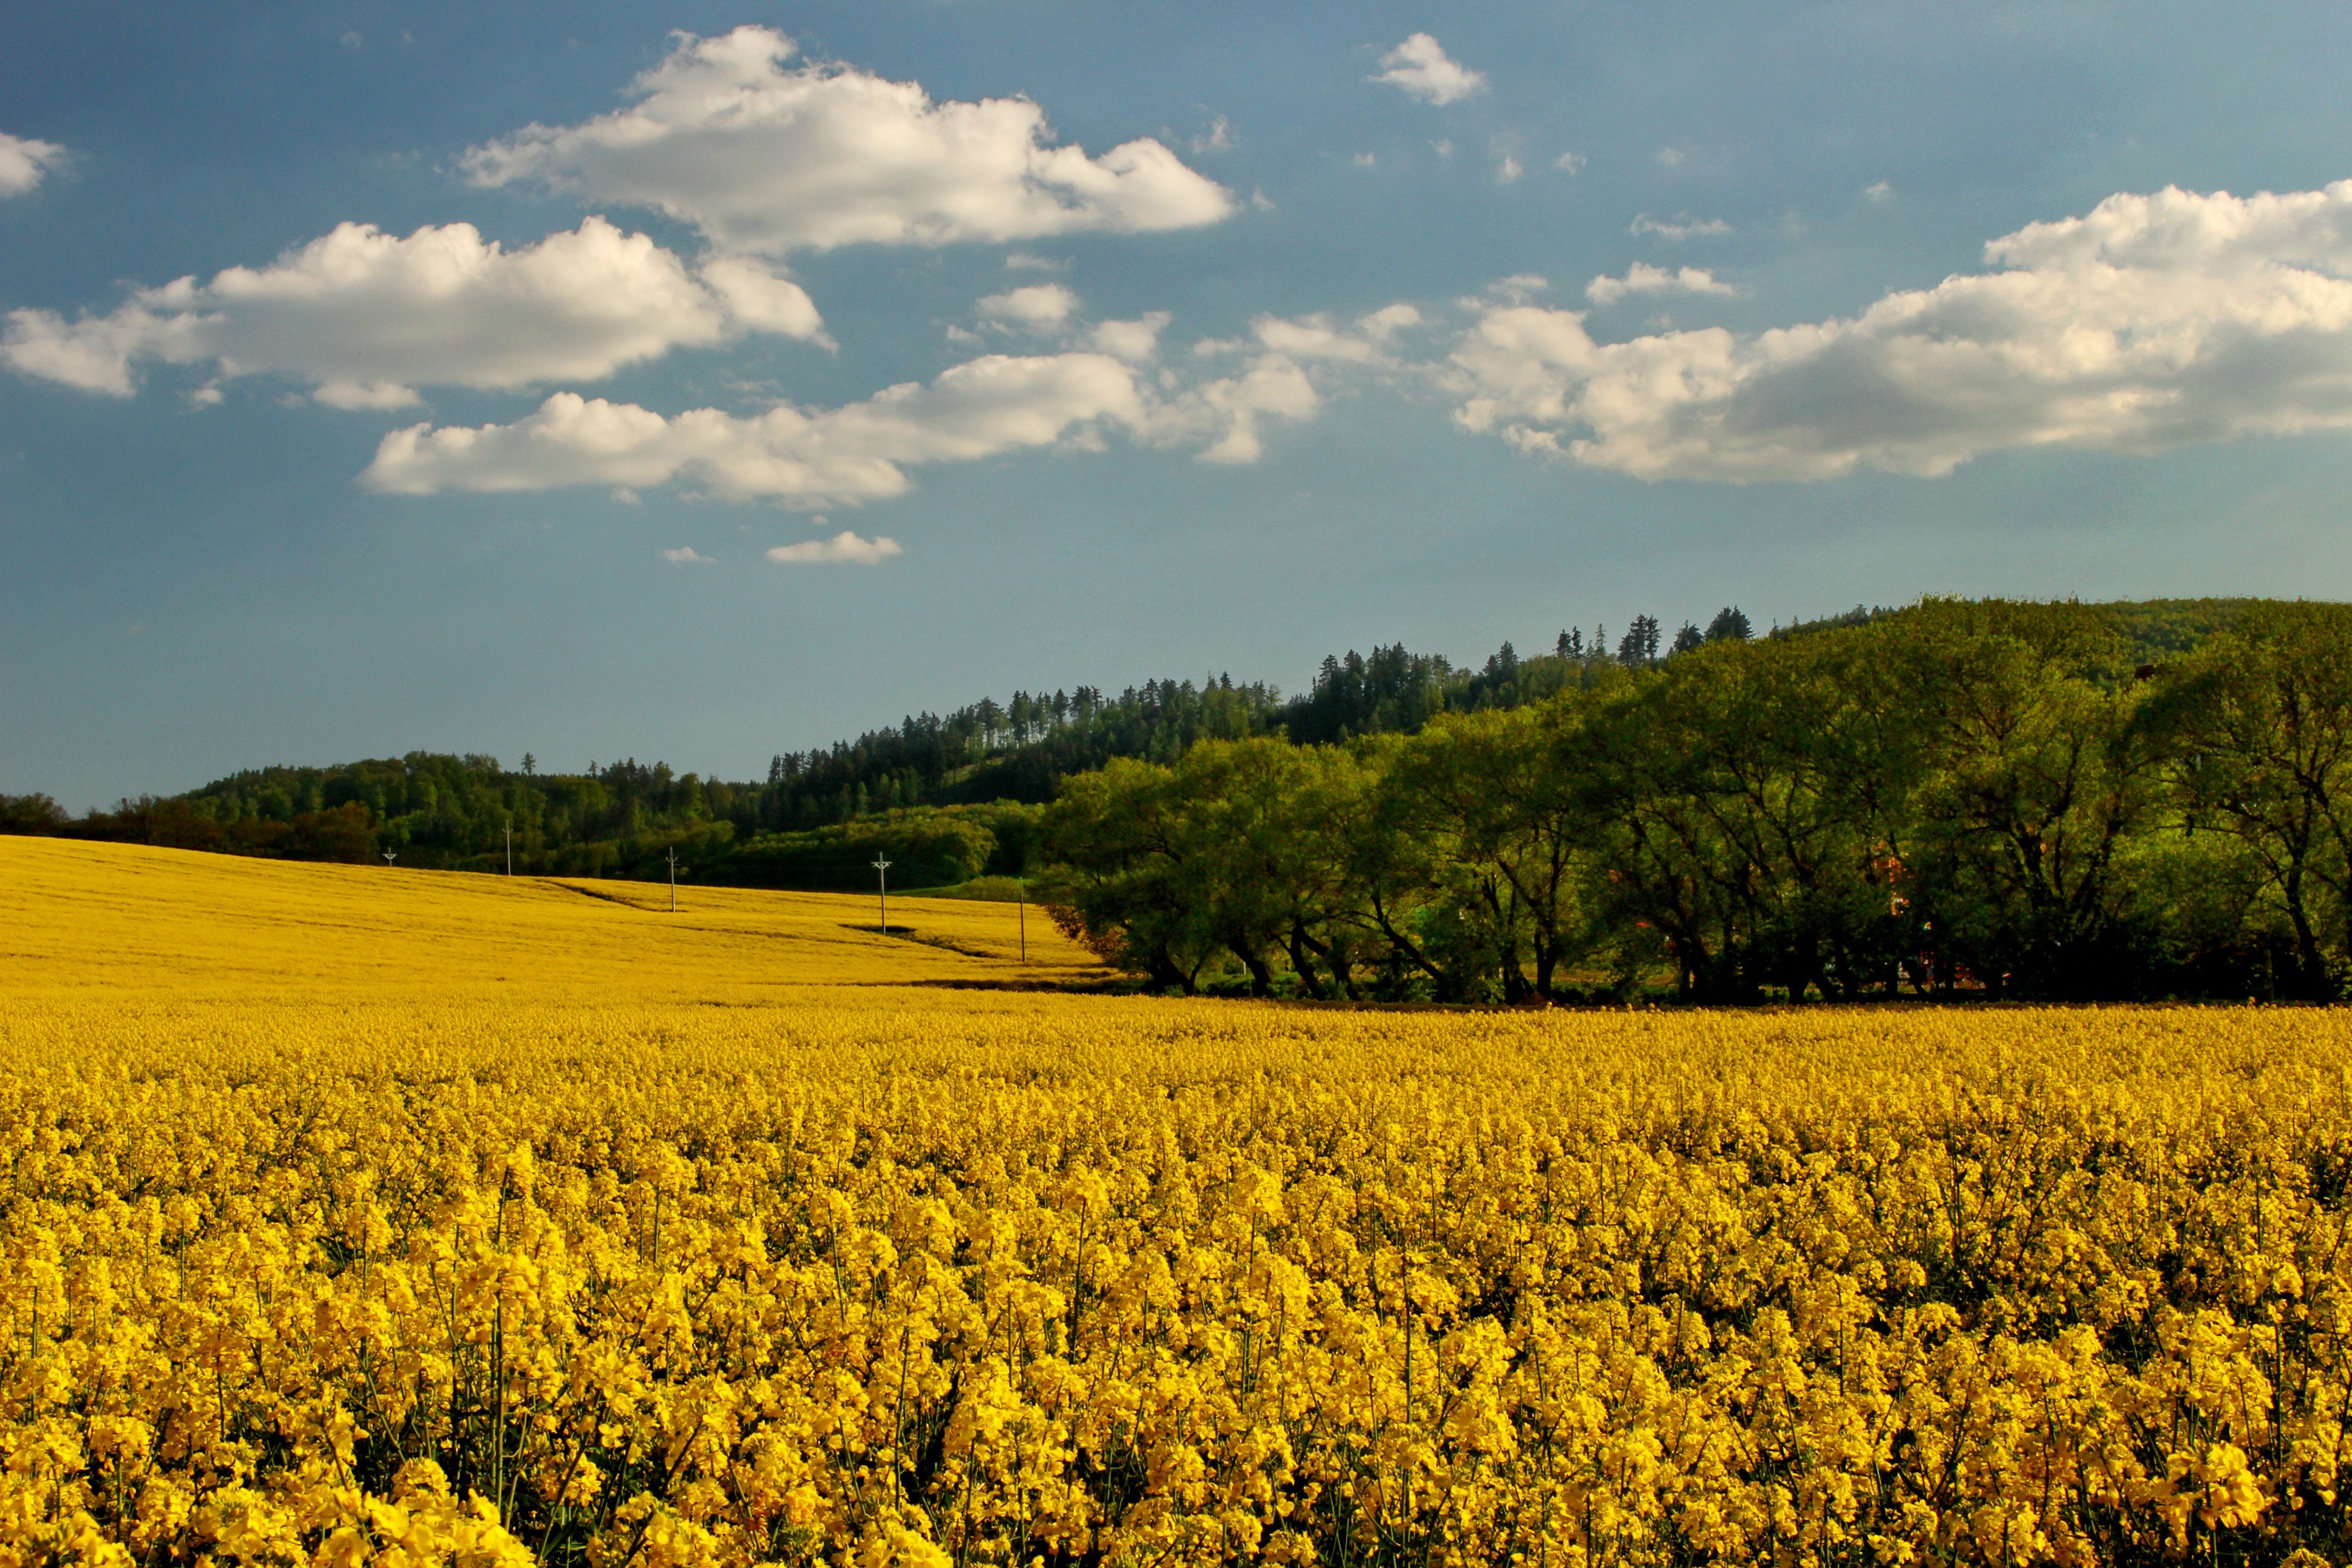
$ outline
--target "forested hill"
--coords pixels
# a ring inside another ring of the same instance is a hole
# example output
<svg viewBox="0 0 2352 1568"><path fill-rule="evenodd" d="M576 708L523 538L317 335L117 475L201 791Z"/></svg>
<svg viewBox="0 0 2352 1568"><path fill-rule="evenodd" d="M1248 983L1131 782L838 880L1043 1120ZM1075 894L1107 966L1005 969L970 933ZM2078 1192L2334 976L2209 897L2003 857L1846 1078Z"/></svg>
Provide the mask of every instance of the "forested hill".
<svg viewBox="0 0 2352 1568"><path fill-rule="evenodd" d="M44 796L0 797L0 831L47 832L296 858L361 860L389 853L408 867L504 869L541 873L641 877L666 875L674 852L691 879L806 886L866 885L877 849L902 858L894 879L913 886L1027 870L1036 812L1065 776L1096 771L1116 757L1170 763L1202 741L1279 735L1302 745L1418 731L1437 714L1515 708L1632 670L1656 668L1696 647L1759 635L1741 611L1727 607L1706 626L1687 624L1669 638L1654 617L1560 633L1549 651L1522 657L1508 642L1477 666L1392 646L1326 658L1308 689L1288 700L1268 684L1150 680L1113 696L1085 684L915 716L824 749L777 753L761 780L728 782L630 758L549 773L529 754L513 769L488 756L422 753L322 767L273 766L242 772L177 796L142 798L71 820ZM2120 634L2133 658L2156 659L2188 648L2241 616L2253 601L2195 600L2085 606ZM1863 608L1761 634L1783 638L1899 616L1903 610Z"/></svg>

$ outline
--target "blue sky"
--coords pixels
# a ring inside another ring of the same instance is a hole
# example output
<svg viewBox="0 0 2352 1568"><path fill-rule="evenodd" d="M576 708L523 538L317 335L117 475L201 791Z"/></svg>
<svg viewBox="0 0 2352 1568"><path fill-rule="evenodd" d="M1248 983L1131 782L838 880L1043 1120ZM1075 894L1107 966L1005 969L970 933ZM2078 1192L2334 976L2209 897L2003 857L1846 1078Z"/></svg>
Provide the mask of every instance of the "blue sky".
<svg viewBox="0 0 2352 1568"><path fill-rule="evenodd" d="M1466 658L1648 612L1672 626L1736 602L1762 622L1925 594L2352 595L2352 6L1214 5L864 0L859 5L18 6L0 26L0 792L47 791L77 807L261 763L465 749L567 769L625 754L740 778L775 752L1013 689L1213 673L1301 686L1324 652L1392 641Z"/></svg>

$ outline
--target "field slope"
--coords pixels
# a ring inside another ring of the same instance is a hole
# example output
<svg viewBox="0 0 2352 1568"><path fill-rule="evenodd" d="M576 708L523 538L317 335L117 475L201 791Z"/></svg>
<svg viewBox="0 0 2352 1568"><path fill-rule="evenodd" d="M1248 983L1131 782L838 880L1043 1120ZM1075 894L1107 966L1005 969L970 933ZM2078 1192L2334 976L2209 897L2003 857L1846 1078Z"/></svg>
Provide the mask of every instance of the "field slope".
<svg viewBox="0 0 2352 1568"><path fill-rule="evenodd" d="M31 837L0 837L0 993L16 996L97 991L239 999L463 997L563 1003L760 1001L811 985L1011 985L1102 979L1107 973L1033 907L1025 915L1028 963L1021 963L1022 915L1013 906L961 900L891 900L889 936L881 935L875 898L682 887L672 914L668 889L630 882L531 878L261 860L176 850Z"/></svg>

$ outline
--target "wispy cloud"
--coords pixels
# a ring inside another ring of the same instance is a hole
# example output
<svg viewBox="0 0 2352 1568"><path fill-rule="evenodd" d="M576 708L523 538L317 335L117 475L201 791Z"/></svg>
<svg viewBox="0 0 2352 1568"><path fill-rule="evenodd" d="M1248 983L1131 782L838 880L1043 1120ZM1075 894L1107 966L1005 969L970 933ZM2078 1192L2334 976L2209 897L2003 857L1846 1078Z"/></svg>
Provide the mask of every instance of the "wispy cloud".
<svg viewBox="0 0 2352 1568"><path fill-rule="evenodd" d="M1451 59L1431 34L1417 31L1380 58L1382 73L1368 79L1396 86L1412 97L1433 105L1445 105L1482 91L1486 84L1485 74Z"/></svg>
<svg viewBox="0 0 2352 1568"><path fill-rule="evenodd" d="M894 539L880 535L869 540L845 529L828 539L811 541L770 548L765 553L768 561L789 564L850 563L872 566L904 552Z"/></svg>
<svg viewBox="0 0 2352 1568"><path fill-rule="evenodd" d="M1728 223L1720 219L1699 220L1684 215L1671 220L1660 219L1646 214L1637 216L1629 226L1629 234L1637 237L1656 237L1671 241L1680 241L1696 237L1723 236L1732 231Z"/></svg>
<svg viewBox="0 0 2352 1568"><path fill-rule="evenodd" d="M21 195L35 191L47 174L63 166L68 158L67 149L58 143L0 133L0 197Z"/></svg>
<svg viewBox="0 0 2352 1568"><path fill-rule="evenodd" d="M1716 279L1708 269L1686 267L1673 270L1637 261L1622 279L1601 275L1589 281L1585 290L1587 299L1597 305L1610 305L1635 294L1686 293L1729 296L1738 292L1733 287Z"/></svg>

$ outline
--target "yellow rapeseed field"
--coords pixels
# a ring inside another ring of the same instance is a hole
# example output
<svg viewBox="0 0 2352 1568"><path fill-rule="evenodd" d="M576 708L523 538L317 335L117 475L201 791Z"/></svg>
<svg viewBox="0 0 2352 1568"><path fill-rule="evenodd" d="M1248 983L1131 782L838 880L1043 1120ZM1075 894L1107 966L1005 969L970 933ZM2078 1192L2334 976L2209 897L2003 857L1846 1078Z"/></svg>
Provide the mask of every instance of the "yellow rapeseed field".
<svg viewBox="0 0 2352 1568"><path fill-rule="evenodd" d="M2334 1012L2227 1009L1462 1014L1335 1010L1009 989L1097 973L1032 912L1025 970L1009 907L893 900L912 935L882 937L864 900L667 889L242 861L135 848L0 838L0 1563L671 1567L712 1563L2343 1563L2352 1553L2341 1485L2352 1377L2352 1026Z"/></svg>

